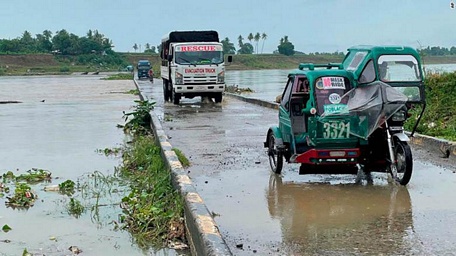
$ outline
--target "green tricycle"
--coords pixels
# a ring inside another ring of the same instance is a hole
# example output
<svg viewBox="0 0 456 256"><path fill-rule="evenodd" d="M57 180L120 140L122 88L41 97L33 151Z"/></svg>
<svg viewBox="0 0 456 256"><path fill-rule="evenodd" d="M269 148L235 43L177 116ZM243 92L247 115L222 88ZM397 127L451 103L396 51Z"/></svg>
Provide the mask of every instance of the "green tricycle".
<svg viewBox="0 0 456 256"><path fill-rule="evenodd" d="M279 108L279 125L269 128L264 146L267 150L272 171L278 174L282 171L284 158L288 163L301 163L299 174L357 174L360 170L369 175L372 172L380 172L389 173L393 179L402 185L407 185L411 178L413 167L412 153L408 143L409 137L404 130L404 124L410 116L410 110L417 107L418 117L409 136L413 135L425 109L425 97L421 61L418 53L414 48L399 46L358 46L350 48L342 63L317 64L307 63L300 64L298 69L289 73L287 83L281 96Z"/></svg>

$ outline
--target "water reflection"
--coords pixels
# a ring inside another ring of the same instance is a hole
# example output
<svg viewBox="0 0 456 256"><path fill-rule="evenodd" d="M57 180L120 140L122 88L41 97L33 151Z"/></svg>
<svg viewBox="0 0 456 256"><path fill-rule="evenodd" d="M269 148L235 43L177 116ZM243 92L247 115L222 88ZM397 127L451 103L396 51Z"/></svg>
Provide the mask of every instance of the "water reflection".
<svg viewBox="0 0 456 256"><path fill-rule="evenodd" d="M271 174L267 194L268 208L271 216L280 220L282 232L283 242L295 252L306 253L373 253L402 254L410 252L410 246L406 238L413 229L412 211L410 197L406 187L392 185L384 186L365 186L354 184L345 184L337 185L287 182L283 182L280 176Z"/></svg>

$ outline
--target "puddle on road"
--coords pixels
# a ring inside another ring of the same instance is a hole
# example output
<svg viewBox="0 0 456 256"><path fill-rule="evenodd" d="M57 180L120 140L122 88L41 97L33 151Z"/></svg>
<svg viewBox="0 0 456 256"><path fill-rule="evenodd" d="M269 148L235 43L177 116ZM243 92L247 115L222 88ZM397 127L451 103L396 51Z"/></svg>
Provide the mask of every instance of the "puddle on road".
<svg viewBox="0 0 456 256"><path fill-rule="evenodd" d="M0 227L6 224L13 229L7 233L0 231L0 255L20 255L24 250L41 255L71 255L70 246L76 246L82 250L84 255L177 255L173 250L163 250L155 252L138 248L128 232L115 229L121 210L119 204L123 192L121 187L109 196L102 195L100 191L89 194L81 202L89 207L79 218L69 215L67 209L69 198L56 192L47 192L43 190L45 185L58 184L66 180L82 181L86 175L97 171L105 175L112 175L120 162L119 158L111 156L107 157L97 151L109 148L116 148L123 145L125 137L122 130L117 128L116 124L123 124L122 111L129 111L138 96L109 92L126 92L134 88L132 81L109 81L101 80L97 77L71 76L47 76L43 77L0 77L0 101L13 100L22 101L22 104L0 104L0 129L2 133L0 152L0 174L12 170L16 175L33 168L49 169L53 178L51 183L41 183L31 186L38 196L34 206L26 210L13 209L5 207L6 198L0 198Z"/></svg>

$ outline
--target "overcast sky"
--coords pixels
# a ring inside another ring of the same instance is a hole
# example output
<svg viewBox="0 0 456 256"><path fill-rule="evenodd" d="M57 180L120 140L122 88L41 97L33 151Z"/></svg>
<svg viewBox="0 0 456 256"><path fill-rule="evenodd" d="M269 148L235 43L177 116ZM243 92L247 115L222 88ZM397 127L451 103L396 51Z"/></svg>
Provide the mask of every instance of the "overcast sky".
<svg viewBox="0 0 456 256"><path fill-rule="evenodd" d="M85 36L89 29L97 30L113 41L115 51L134 52L132 47L135 43L143 47L147 43L156 46L167 32L177 30L217 30L221 39L228 37L237 47L237 39L240 34L246 39L249 33L265 32L268 36L264 44L264 53L270 53L276 49L281 37L286 35L295 46L295 50L306 52L324 52L345 51L349 46L363 44L394 44L407 45L418 48L420 44L424 46L442 46L447 47L456 46L456 9L450 9L451 0L211 0L122 0L30 0L14 1L0 0L0 38L13 39L21 36L26 29L33 35L49 30L53 32L63 29L78 36Z"/></svg>

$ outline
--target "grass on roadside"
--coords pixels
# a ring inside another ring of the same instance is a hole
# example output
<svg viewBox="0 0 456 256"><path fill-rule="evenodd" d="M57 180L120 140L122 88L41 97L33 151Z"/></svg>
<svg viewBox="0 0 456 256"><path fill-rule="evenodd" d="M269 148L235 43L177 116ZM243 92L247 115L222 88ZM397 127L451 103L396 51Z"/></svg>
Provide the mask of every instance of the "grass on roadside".
<svg viewBox="0 0 456 256"><path fill-rule="evenodd" d="M111 75L109 75L108 77L100 78L103 80L132 80L133 78L133 73L119 73Z"/></svg>
<svg viewBox="0 0 456 256"><path fill-rule="evenodd" d="M453 114L456 112L456 72L450 73L434 74L430 73L426 74L425 82L426 94L426 108L417 130L418 133L436 137L438 137L453 141L456 141L456 115ZM411 130L419 113L422 108L416 108L411 111L412 116L406 124L406 129Z"/></svg>
<svg viewBox="0 0 456 256"><path fill-rule="evenodd" d="M184 168L188 167L190 166L190 162L187 158L182 152L182 151L176 148L171 149L175 152L178 158L178 159L181 163Z"/></svg>
<svg viewBox="0 0 456 256"><path fill-rule="evenodd" d="M165 246L170 241L174 241L185 242L185 231L183 218L183 199L178 191L173 188L171 173L166 167L160 154L161 148L156 145L152 136L136 136L132 144L125 151L123 155L123 164L119 169L121 177L129 181L131 193L122 199L124 213L123 220L126 224L127 229L131 232L140 246L145 246L148 244L155 246Z"/></svg>

